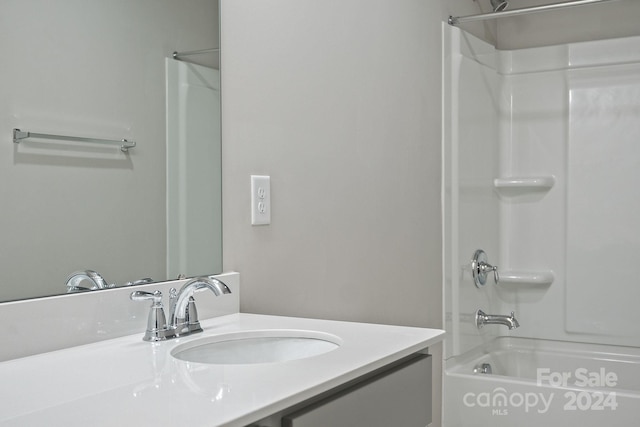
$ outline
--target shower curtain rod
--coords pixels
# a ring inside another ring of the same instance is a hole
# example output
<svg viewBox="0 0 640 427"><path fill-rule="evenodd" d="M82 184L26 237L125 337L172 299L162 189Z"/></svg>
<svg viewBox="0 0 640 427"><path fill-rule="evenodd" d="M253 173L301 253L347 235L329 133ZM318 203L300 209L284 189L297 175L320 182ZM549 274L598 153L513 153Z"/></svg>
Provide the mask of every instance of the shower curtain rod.
<svg viewBox="0 0 640 427"><path fill-rule="evenodd" d="M207 53L212 52L219 52L219 48L209 48L211 49L206 49L190 51L180 52L174 51L171 56L175 59L179 59L179 57L184 56L194 55Z"/></svg>
<svg viewBox="0 0 640 427"><path fill-rule="evenodd" d="M620 0L577 0L561 3L543 5L511 10L507 10L499 12L486 13L482 14L456 17L451 15L448 20L449 24L454 26L469 22L510 17L527 14L573 7L584 5L599 3L610 2Z"/></svg>

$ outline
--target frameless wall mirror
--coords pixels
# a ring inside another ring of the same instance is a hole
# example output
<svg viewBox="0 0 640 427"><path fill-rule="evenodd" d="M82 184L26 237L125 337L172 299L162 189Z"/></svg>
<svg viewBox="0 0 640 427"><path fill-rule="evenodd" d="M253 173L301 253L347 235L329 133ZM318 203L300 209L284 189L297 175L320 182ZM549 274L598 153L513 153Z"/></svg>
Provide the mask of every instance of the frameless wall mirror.
<svg viewBox="0 0 640 427"><path fill-rule="evenodd" d="M76 288L109 287L219 273L222 266L219 73L219 37L218 0L31 0L8 0L0 3L0 48L5 58L0 86L0 184L2 211L0 218L0 302L67 293L67 280L76 272L98 271L101 279L72 278ZM72 139L29 138L13 143L12 129L43 134L98 139L135 141L135 147L123 153L118 146L86 143ZM173 51L185 52L204 49L209 52L172 59Z"/></svg>

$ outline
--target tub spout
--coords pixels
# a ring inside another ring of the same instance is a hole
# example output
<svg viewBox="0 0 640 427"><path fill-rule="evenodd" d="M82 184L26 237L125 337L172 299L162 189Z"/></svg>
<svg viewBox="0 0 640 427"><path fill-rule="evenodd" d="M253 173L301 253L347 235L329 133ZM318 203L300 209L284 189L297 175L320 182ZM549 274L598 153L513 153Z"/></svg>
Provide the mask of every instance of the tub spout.
<svg viewBox="0 0 640 427"><path fill-rule="evenodd" d="M510 330L520 327L519 323L515 317L514 311L509 316L505 315L493 315L484 313L480 308L476 313L476 325L478 329L482 328L486 324L493 324L506 325Z"/></svg>

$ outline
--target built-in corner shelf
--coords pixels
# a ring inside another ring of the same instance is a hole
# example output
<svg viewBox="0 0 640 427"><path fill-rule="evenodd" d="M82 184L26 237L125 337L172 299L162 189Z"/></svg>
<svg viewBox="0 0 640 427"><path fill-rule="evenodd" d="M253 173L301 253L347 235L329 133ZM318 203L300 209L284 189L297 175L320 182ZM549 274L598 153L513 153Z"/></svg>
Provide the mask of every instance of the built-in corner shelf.
<svg viewBox="0 0 640 427"><path fill-rule="evenodd" d="M496 178L494 181L495 188L506 195L514 195L529 192L540 192L549 191L555 184L555 176L521 176L519 177L513 176L511 177Z"/></svg>
<svg viewBox="0 0 640 427"><path fill-rule="evenodd" d="M505 271L500 273L499 283L503 285L522 286L550 286L553 282L555 278L553 271Z"/></svg>

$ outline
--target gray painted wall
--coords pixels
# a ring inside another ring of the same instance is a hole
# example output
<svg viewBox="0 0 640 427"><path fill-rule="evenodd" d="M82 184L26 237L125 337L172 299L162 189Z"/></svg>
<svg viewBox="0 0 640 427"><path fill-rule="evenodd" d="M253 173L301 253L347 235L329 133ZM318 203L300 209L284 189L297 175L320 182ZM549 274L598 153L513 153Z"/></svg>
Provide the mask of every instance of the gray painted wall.
<svg viewBox="0 0 640 427"><path fill-rule="evenodd" d="M307 0L221 0L223 140L223 243L225 269L242 272L241 310L249 312L442 328L441 153L441 24L458 3L457 13L474 13L475 5L470 1L377 0L323 1ZM250 174L271 175L272 225L252 227L250 223ZM439 425L441 363L434 362L434 425ZM434 348L437 361L441 359L440 347Z"/></svg>
<svg viewBox="0 0 640 427"><path fill-rule="evenodd" d="M241 310L251 312L434 327L442 327L441 176L441 24L450 15L467 15L488 11L489 0L325 0L222 0L223 194L224 268L242 272ZM495 44L497 34L502 47L515 48L548 43L548 27L503 25L498 31L495 21L468 25L464 28ZM260 227L250 226L249 176L253 174L271 175L272 225ZM434 370L434 410L441 405L441 352L435 347ZM578 20L576 25L555 25L553 38L586 37L577 30L585 27ZM512 0L513 9L528 5L535 0ZM584 12L591 23L599 22L596 10ZM434 425L440 425L440 412L435 412Z"/></svg>

